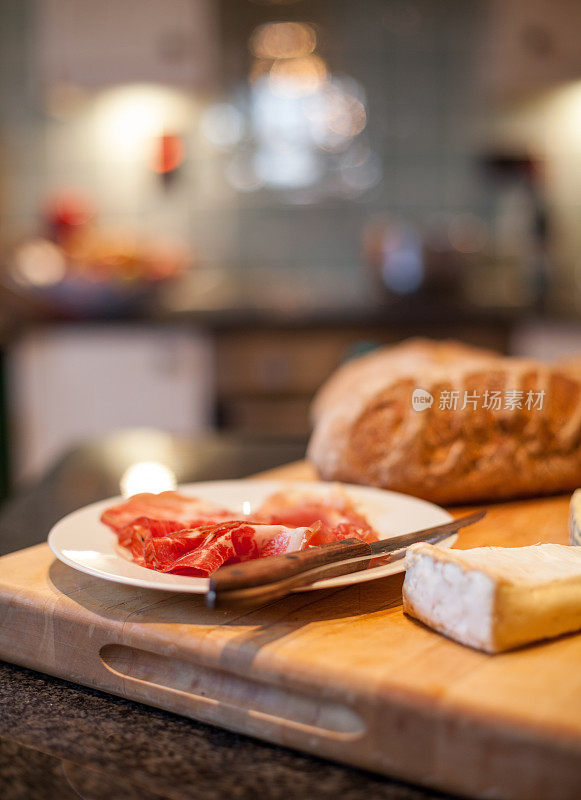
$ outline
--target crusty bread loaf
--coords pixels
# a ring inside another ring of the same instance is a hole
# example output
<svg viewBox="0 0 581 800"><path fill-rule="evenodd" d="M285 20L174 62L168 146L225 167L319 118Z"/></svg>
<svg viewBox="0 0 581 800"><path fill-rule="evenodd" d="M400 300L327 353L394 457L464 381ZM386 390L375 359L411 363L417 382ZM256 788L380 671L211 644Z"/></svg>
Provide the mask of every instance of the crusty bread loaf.
<svg viewBox="0 0 581 800"><path fill-rule="evenodd" d="M581 363L577 358L552 367L533 360L509 358L458 343L413 340L367 355L340 368L321 389L313 404L314 429L307 454L323 478L374 485L412 494L441 503L464 503L545 494L573 489L581 485ZM432 407L412 408L413 390L421 389L433 396Z"/></svg>

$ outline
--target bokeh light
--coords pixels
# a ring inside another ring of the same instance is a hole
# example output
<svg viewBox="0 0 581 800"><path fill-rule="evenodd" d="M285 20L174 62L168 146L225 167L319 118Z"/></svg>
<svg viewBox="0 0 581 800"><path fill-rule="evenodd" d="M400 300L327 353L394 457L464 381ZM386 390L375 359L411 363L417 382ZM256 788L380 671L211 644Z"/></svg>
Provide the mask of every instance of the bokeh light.
<svg viewBox="0 0 581 800"><path fill-rule="evenodd" d="M165 87L146 84L136 84L105 90L95 100L93 110L92 130L95 141L105 160L121 160L127 163L151 159L154 142L168 130L172 130L177 134L186 129L191 119L192 111L192 101L182 92Z"/></svg>
<svg viewBox="0 0 581 800"><path fill-rule="evenodd" d="M316 33L313 27L307 23L287 22L277 22L260 25L251 35L249 45L254 56L260 59L284 59L295 58L308 55L314 51L317 41Z"/></svg>
<svg viewBox="0 0 581 800"><path fill-rule="evenodd" d="M360 85L348 75L332 75L324 59L317 52L317 30L307 22L281 22L266 23L255 28L249 39L249 48L254 57L248 74L249 91L247 97L239 95L236 103L223 103L205 110L200 124L204 137L217 147L226 150L238 146L239 150L225 165L225 177L228 184L237 191L247 193L265 186L283 192L285 202L312 203L329 196L357 198L381 181L382 172L380 158L368 145L353 147L368 124L365 93Z"/></svg>
<svg viewBox="0 0 581 800"><path fill-rule="evenodd" d="M153 461L146 461L133 464L124 472L120 482L121 494L126 497L145 492L156 493L175 489L177 485L175 473L165 464Z"/></svg>
<svg viewBox="0 0 581 800"><path fill-rule="evenodd" d="M326 64L318 55L311 55L294 58L275 60L269 72L269 83L271 91L276 94L293 97L299 97L315 93L324 83L328 76Z"/></svg>
<svg viewBox="0 0 581 800"><path fill-rule="evenodd" d="M299 147L291 148L277 147L273 145L269 147L265 146L257 151L255 158L256 172L264 182L272 186L286 188L304 187L312 184L320 178L320 165L316 153L308 147Z"/></svg>
<svg viewBox="0 0 581 800"><path fill-rule="evenodd" d="M236 107L229 103L220 103L208 107L203 113L200 120L201 133L215 146L222 149L230 149L239 143L244 133L244 120L242 115Z"/></svg>
<svg viewBox="0 0 581 800"><path fill-rule="evenodd" d="M12 264L12 275L15 281L20 284L41 287L51 286L64 279L66 272L66 259L61 249L53 242L40 238L36 238L28 241L17 247L14 253Z"/></svg>
<svg viewBox="0 0 581 800"><path fill-rule="evenodd" d="M330 82L313 98L305 105L305 113L309 121L311 133L316 144L326 150L333 151L342 149L365 128L367 119L364 102L348 90L341 80L335 79Z"/></svg>

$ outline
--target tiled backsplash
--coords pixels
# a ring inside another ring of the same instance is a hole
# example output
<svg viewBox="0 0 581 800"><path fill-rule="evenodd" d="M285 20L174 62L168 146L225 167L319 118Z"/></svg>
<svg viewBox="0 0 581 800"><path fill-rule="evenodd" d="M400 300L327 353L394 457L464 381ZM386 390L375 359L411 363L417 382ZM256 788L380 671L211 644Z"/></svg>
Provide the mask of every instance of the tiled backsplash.
<svg viewBox="0 0 581 800"><path fill-rule="evenodd" d="M463 131L470 103L471 46L478 24L482 4L453 1L424 0L413 5L415 15L399 30L396 16L406 12L401 3L367 2L301 3L307 18L320 14L324 54L335 71L353 76L367 93L368 125L363 137L379 156L383 177L380 184L357 199L323 200L313 205L289 205L278 192L263 189L253 194L236 193L224 180L224 157L199 135L200 114L208 101L176 89L168 100L171 114L185 115L186 159L181 176L166 190L144 164L120 147L117 155L99 130L99 109L111 99L98 94L88 97L64 121L48 116L30 50L34 39L35 6L32 0L2 4L2 29L11 42L0 48L0 69L2 73L2 180L5 237L32 230L44 196L63 187L79 188L94 197L102 223L125 225L187 237L205 264L333 267L348 270L361 261L361 233L365 219L375 211L423 215L432 211L479 210L480 200L472 171L470 149ZM32 88L23 96L22 83Z"/></svg>
<svg viewBox="0 0 581 800"><path fill-rule="evenodd" d="M175 86L81 88L83 97L61 100L57 113L35 66L34 47L38 0L6 0L0 8L0 99L3 107L0 134L0 191L3 244L35 230L44 198L63 187L81 190L93 199L102 226L132 229L147 234L187 240L197 260L208 267L333 270L338 280L361 273L363 232L369 220L380 215L405 218L421 225L437 214L441 220L469 211L485 219L490 215L490 196L476 165L483 150L495 144L495 134L476 76L478 53L488 6L484 0L417 0L406 2L399 0L317 0L278 6L252 6L252 15L264 13L265 20L290 17L314 23L320 39L318 50L335 76L348 76L366 91L367 125L360 138L382 178L356 196L324 196L266 188L238 192L228 181L228 167L237 151L222 152L204 137L200 124L204 111L214 102L236 102L243 94L244 74L237 85L210 99L208 93ZM149 129L152 114L163 120L163 129L183 135L186 157L179 175L166 186L149 167L149 138L159 120ZM570 234L581 193L570 181L571 198L558 195L568 190L555 171L547 170L548 194L565 240L571 242L563 263L571 263L581 244ZM226 1L209 5L223 16L215 21L215 30L226 29L227 15L245 13L242 5ZM556 166L564 160L549 147L543 155ZM215 46L230 48L233 41L226 39Z"/></svg>

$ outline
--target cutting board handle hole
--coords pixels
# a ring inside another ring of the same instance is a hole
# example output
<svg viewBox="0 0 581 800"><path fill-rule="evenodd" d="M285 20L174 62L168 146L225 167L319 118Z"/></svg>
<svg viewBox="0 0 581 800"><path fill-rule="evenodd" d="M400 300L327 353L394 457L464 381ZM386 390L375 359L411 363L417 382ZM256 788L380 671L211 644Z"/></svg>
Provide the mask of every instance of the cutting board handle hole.
<svg viewBox="0 0 581 800"><path fill-rule="evenodd" d="M101 661L107 670L135 684L141 684L144 694L151 693L151 688L162 690L165 695L175 694L182 700L182 713L187 713L188 705L199 719L202 715L211 720L217 705L230 711L234 719L238 715L251 716L261 721L300 730L327 738L352 741L362 738L367 730L364 720L347 705L315 695L281 687L174 657L123 645L112 644L103 646L100 651ZM199 713L207 705L207 714Z"/></svg>

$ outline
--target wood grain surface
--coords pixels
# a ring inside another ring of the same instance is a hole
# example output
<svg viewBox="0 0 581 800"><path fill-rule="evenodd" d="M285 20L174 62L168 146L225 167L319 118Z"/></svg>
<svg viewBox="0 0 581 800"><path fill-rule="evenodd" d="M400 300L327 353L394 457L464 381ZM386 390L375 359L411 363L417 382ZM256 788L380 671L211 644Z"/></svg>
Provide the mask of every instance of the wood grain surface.
<svg viewBox="0 0 581 800"><path fill-rule="evenodd" d="M0 558L0 658L57 676L284 745L418 783L472 797L514 800L577 800L581 795L581 634L494 656L484 655L444 638L401 613L401 574L340 589L297 594L249 612L207 610L201 597L156 592L118 585L80 573L56 561L45 544ZM491 506L486 520L462 532L457 545L462 548L485 544L512 545L567 541L567 496ZM312 469L301 462L264 475L269 478L315 479Z"/></svg>

